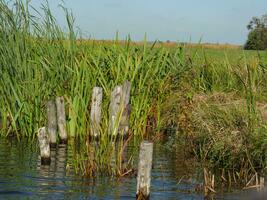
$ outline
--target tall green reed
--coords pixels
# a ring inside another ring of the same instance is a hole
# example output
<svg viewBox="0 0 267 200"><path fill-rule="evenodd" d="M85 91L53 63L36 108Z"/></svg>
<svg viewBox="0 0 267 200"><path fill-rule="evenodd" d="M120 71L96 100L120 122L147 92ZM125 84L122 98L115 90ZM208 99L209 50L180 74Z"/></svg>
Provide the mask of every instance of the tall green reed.
<svg viewBox="0 0 267 200"><path fill-rule="evenodd" d="M156 118L155 130L161 131L161 111L165 98L174 82L178 80L185 63L185 56L181 47L174 50L163 47L156 47L145 42L141 45L134 45L128 37L123 43L117 40L112 43L95 43L89 40L84 40L77 38L78 32L75 28L73 15L68 10L61 6L63 13L65 13L68 31L64 32L58 24L51 11L48 4L44 4L38 9L32 8L27 0L26 4L19 0L8 2L1 0L0 5L0 90L0 111L1 121L0 132L2 136L10 136L14 135L18 138L25 137L35 138L38 128L46 124L45 107L48 100L57 96L64 96L66 100L67 125L69 136L83 140L90 135L90 105L93 86L102 86L104 93L102 112L101 132L100 145L96 148L92 148L97 158L98 167L109 158L109 152L113 152L113 142L119 138L108 137L108 112L111 93L115 86L122 84L126 79L132 83L131 102L130 134L142 138L146 132L149 119ZM121 142L120 149L125 146Z"/></svg>

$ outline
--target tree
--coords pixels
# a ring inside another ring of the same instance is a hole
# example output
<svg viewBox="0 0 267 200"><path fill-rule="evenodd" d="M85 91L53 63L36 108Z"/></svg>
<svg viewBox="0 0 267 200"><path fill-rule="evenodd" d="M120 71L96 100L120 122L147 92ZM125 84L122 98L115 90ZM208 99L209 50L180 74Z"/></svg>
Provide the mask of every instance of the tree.
<svg viewBox="0 0 267 200"><path fill-rule="evenodd" d="M248 38L244 47L245 49L258 50L266 50L267 48L267 13L265 16L264 14L261 18L255 17L252 18L252 19L247 26L247 27L249 31Z"/></svg>

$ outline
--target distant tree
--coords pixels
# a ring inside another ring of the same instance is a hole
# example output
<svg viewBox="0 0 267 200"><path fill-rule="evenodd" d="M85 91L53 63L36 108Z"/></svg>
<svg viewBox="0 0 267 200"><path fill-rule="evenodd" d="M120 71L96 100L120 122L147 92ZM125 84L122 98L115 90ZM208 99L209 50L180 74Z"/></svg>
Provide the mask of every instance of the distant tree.
<svg viewBox="0 0 267 200"><path fill-rule="evenodd" d="M245 49L258 50L266 50L267 48L267 14L265 15L264 15L260 18L256 17L253 17L252 19L247 26L247 27L249 31L248 37L246 43L244 47Z"/></svg>

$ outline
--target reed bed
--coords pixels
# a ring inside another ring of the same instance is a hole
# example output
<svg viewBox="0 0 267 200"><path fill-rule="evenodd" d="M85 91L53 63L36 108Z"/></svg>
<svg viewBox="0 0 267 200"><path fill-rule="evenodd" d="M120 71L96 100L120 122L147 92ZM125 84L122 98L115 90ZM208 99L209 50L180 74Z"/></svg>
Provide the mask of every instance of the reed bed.
<svg viewBox="0 0 267 200"><path fill-rule="evenodd" d="M203 161L208 162L227 170L239 171L245 167L251 171L266 168L265 150L267 142L265 138L266 128L265 107L267 100L266 52L246 52L231 46L221 46L217 48L212 45L207 45L213 49L206 49L205 46L177 44L167 45L159 43L132 43L129 37L123 41L116 40L107 42L90 40L86 40L79 36L75 26L73 14L63 7L69 31L63 31L52 14L48 4L43 4L40 9L32 8L28 2L24 3L20 0L8 2L0 0L0 135L6 137L15 137L19 139L25 137L35 139L37 130L46 123L45 105L48 100L57 96L64 96L66 103L67 126L69 137L75 138L82 147L77 149L75 142L68 145L77 152L73 165L84 174L90 176L100 173L123 176L131 172L132 160L124 161L123 153L128 143L137 141L142 138L153 139L156 133L164 135L168 129L172 130L172 138L184 139L196 157ZM115 86L122 84L127 80L131 82L131 112L129 138L125 141L118 136L108 136L109 106L111 93ZM90 139L90 106L92 91L95 86L103 87L102 117L100 135L98 140ZM239 145L232 148L238 137ZM243 165L237 165L241 158ZM119 141L116 146L114 141Z"/></svg>
<svg viewBox="0 0 267 200"><path fill-rule="evenodd" d="M103 108L104 118L107 117L110 94L116 85L122 84L126 79L132 83L131 99L132 109L131 122L132 132L136 135L142 135L145 130L150 110L153 105L161 101L173 77L175 77L178 65L183 65L184 59L179 52L173 52L173 60L169 50L162 48L155 50L145 44L139 47L132 46L128 40L121 46L115 41L110 45L87 45L76 41L77 34L74 28L72 14L64 9L69 27L69 33L63 32L52 15L48 5L42 7L43 15L36 17L28 13L28 6L19 1L14 4L11 10L5 2L1 0L1 30L0 34L1 40L1 64L1 118L2 123L1 134L7 136L13 134L18 137L35 137L38 127L45 123L44 110L45 101L59 95L64 96L67 101L69 134L73 137L81 137L89 134L89 122L90 100L93 87L98 86L102 87L104 92L104 99Z"/></svg>
<svg viewBox="0 0 267 200"><path fill-rule="evenodd" d="M110 44L100 44L79 42L83 39L78 37L78 32L75 28L73 14L63 7L68 27L68 31L64 33L52 14L48 4L43 4L40 9L31 8L30 4L19 0L8 2L0 0L0 93L0 114L1 120L0 135L6 137L14 137L18 139L25 137L35 139L39 128L46 124L46 102L58 96L64 96L66 103L67 126L69 137L86 142L82 149L83 156L80 163L76 163L81 169L85 169L87 176L96 171L112 171L110 156L114 150L114 143L118 138L108 136L109 104L111 92L115 87L127 80L132 84L131 95L131 105L130 132L131 138L143 138L149 126L152 131L160 131L160 111L166 95L170 90L173 81L179 78L186 61L183 52L180 48L175 49L157 48L144 42L141 46L133 45L129 38L122 44L117 39ZM95 86L103 87L102 119L100 139L96 142L89 140L90 132L90 106L92 91ZM119 137L119 147L115 156L120 160L125 143ZM119 169L121 169L121 162L116 162ZM153 119L153 126L149 125ZM120 174L124 170L117 170ZM90 164L87 160L93 160Z"/></svg>

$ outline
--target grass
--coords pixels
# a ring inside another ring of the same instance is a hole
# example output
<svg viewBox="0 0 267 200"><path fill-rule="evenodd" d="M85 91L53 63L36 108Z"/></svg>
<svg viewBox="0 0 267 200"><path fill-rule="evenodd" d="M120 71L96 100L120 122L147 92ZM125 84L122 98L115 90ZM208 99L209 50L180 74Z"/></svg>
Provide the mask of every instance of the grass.
<svg viewBox="0 0 267 200"><path fill-rule="evenodd" d="M249 52L238 50L240 59L230 61L226 53L221 51L221 59L212 53L216 51L216 55L220 54L217 50L211 50L202 49L198 55L202 54L202 59L196 56L196 61L180 83L178 88L166 101L166 105L163 118L164 123L176 129L176 133L178 138L177 142L185 143L188 153L198 158L203 164L218 172L230 174L225 180L230 183L233 178L240 183L240 181L243 188L246 184L245 180L249 180L256 172L260 173L264 176L266 167L266 144L267 123L265 115L267 102L266 93L266 62L264 57L267 53L263 51L258 54L254 52Z"/></svg>
<svg viewBox="0 0 267 200"><path fill-rule="evenodd" d="M266 167L265 152L266 142L266 119L262 117L265 111L263 108L267 101L267 83L266 79L267 61L267 53L263 51L243 51L240 47L208 45L196 45L153 43L133 43L129 38L124 41L101 41L87 40L77 37L78 33L74 28L74 19L72 13L62 7L68 26L68 31L64 32L57 23L47 4L42 5L40 12L36 11L30 14L28 4L24 4L20 1L13 1L9 3L0 0L0 108L0 115L1 119L0 134L5 137L14 136L18 138L27 137L35 139L37 130L46 123L45 106L48 100L57 96L64 96L66 103L67 124L69 136L84 143L78 151L74 164L77 170L89 176L101 173L121 176L131 169L131 161L125 166L122 157L126 144L144 138L153 139L170 127L176 129L177 133L172 135L172 138L184 139L189 142L191 153L202 161L208 163L212 166L240 172L244 169L257 171ZM108 135L108 114L110 97L112 90L127 80L132 83L131 98L130 139L125 143L119 136L112 137ZM98 141L88 139L90 132L90 105L93 86L102 86L104 95L102 109L101 135ZM118 139L119 143L116 150L114 143ZM76 148L74 143L71 147Z"/></svg>
<svg viewBox="0 0 267 200"><path fill-rule="evenodd" d="M108 116L110 96L113 89L128 79L132 85L130 132L135 138L142 138L146 132L149 116L157 116L156 130L160 132L160 114L161 104L164 100L165 94L169 92L170 85L179 75L185 64L184 52L178 49L155 48L146 44L139 46L132 45L129 38L122 44L114 40L112 44L105 44L97 45L93 43L89 44L81 42L77 38L77 33L74 27L73 15L63 8L68 26L68 32L63 32L57 23L47 4L42 5L40 12L28 13L29 5L16 0L12 2L0 1L0 53L0 88L1 92L0 101L1 108L0 112L1 120L1 126L0 135L7 137L14 136L19 139L23 137L36 138L37 129L46 124L45 106L47 101L58 96L64 96L66 103L67 124L69 136L85 142L90 134L90 105L93 86L99 86L103 88L104 97L102 107L101 137L98 143L88 141L87 145L83 150L87 158L96 162L88 165L88 174L95 170L100 172L105 170L110 164L110 158L114 151L113 143L116 139L107 135L109 116ZM119 159L124 145L120 145L117 155Z"/></svg>

